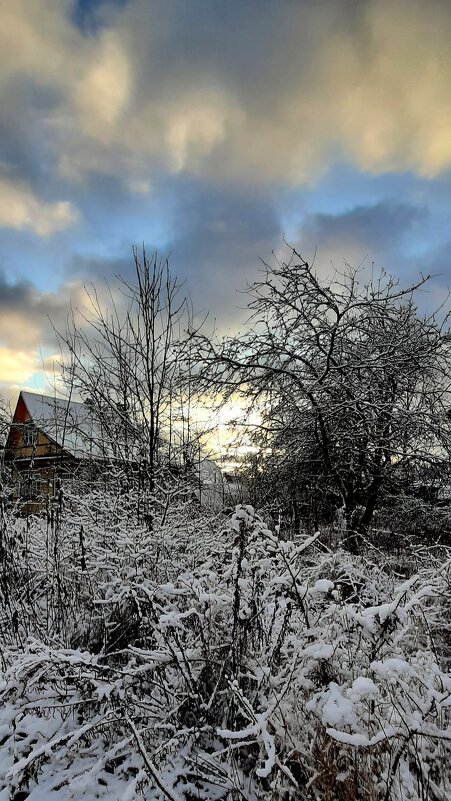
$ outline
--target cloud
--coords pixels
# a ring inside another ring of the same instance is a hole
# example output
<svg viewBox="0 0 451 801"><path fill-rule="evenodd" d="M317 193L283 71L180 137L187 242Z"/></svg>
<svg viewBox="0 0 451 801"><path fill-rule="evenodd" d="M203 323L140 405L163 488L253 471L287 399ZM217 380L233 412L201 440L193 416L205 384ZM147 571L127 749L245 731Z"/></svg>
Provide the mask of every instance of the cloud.
<svg viewBox="0 0 451 801"><path fill-rule="evenodd" d="M108 30L100 39L97 49L90 53L90 57L88 63L75 87L74 94L74 103L80 122L81 131L86 135L106 145L117 135L117 127L127 103L130 77L130 65L117 36Z"/></svg>
<svg viewBox="0 0 451 801"><path fill-rule="evenodd" d="M157 249L162 257L169 254L171 271L185 282L184 290L191 295L195 309L200 313L208 311L221 328L236 327L247 315L245 308L249 299L242 291L260 276L261 259L272 264L272 250L282 261L287 259L290 250L283 244L283 234L286 229L281 211L291 204L298 211L307 200L297 195L295 202L281 195L276 202L273 193L263 186L243 188L227 186L220 187L180 177L167 182L157 194L156 207L163 206L166 219L171 221L163 247L150 237L144 242L149 256ZM382 267L408 284L423 272L449 272L450 251L449 242L444 243L440 255L440 271L426 266L432 258L436 264L435 252L443 237L434 214L421 202L408 202L407 196L401 200L391 197L372 203L363 202L336 213L304 212L301 223L290 225L289 244L295 246L310 263L316 251L315 269L324 276L342 267L345 260L356 268L364 261L370 270L373 261L376 270ZM121 241L108 255L85 252L72 257L67 263L66 274L102 285L105 279L114 284L117 274L134 281L134 270L129 241ZM142 230L147 230L142 216Z"/></svg>
<svg viewBox="0 0 451 801"><path fill-rule="evenodd" d="M38 236L47 237L73 224L78 218L77 212L71 203L64 201L60 201L52 203L47 203L37 198L27 186L14 183L6 179L0 178L0 227L7 227L20 230L26 228L33 230Z"/></svg>
<svg viewBox="0 0 451 801"><path fill-rule="evenodd" d="M282 234L272 196L262 188L218 187L178 176L161 187L161 205L166 206L166 215L171 221L164 246L158 246L150 237L144 242L149 256L156 250L162 258L169 256L170 269L184 284L183 290L191 295L195 308L199 313L208 311L220 320L222 325L227 325L239 317L238 306L246 306L246 299L239 293L256 274L261 265L260 258L271 257L272 248L281 240ZM86 277L101 285L104 280L114 283L116 275L122 275L128 280L134 280L134 266L129 243L121 243L114 255L79 254L72 257L67 265L67 274L79 278Z"/></svg>
<svg viewBox="0 0 451 801"><path fill-rule="evenodd" d="M35 362L38 344L53 352L53 337L47 315L63 330L69 302L82 305L82 280L114 281L117 273L132 277L131 244L145 241L150 254L157 245L162 256L171 253L171 268L184 280L198 310L210 310L223 327L235 324L247 299L236 292L257 275L260 257L270 262L272 248L279 248L286 229L309 259L318 245L317 266L326 272L343 258L356 265L365 257L402 276L435 267L449 273L448 208L451 159L451 6L439 0L325 0L315 3L303 0L247 0L243 3L202 0L99 0L17 0L0 5L0 104L0 193L1 261L9 275L37 276L42 292L25 280L12 284L0 276L0 342L6 361L16 352Z"/></svg>
<svg viewBox="0 0 451 801"><path fill-rule="evenodd" d="M22 351L0 345L0 383L4 393L6 389L18 386L23 386L39 370L41 366L38 353L35 351Z"/></svg>
<svg viewBox="0 0 451 801"><path fill-rule="evenodd" d="M159 172L181 173L238 183L283 181L298 184L311 182L339 157L373 173L411 170L429 178L451 168L451 49L451 8L440 0L400 0L396 4L385 0L329 0L319 3L281 1L276 7L268 0L218 4L199 0L186 4L185 0L103 2L96 14L96 25L86 31L74 24L72 1L20 0L1 6L0 39L3 56L0 71L0 99L7 119L17 96L10 88L26 82L34 90L20 113L33 118L38 136L46 140L46 154L54 180L80 182L87 171L118 175L129 185L146 184ZM37 145L32 136L27 142L31 156Z"/></svg>
<svg viewBox="0 0 451 801"><path fill-rule="evenodd" d="M373 205L362 205L338 214L319 213L307 216L303 222L299 238L299 247L309 261L318 248L319 261L323 260L325 254L333 258L360 261L366 257L380 260L387 257L393 261L404 240L417 225L421 225L428 216L427 209L406 203L399 203L392 200L386 200Z"/></svg>
<svg viewBox="0 0 451 801"><path fill-rule="evenodd" d="M47 379L51 383L57 377L59 356L55 356L59 349L56 331L64 335L69 320L73 318L83 326L83 320L77 309L83 309L86 296L82 283L78 281L66 281L57 292L47 292L39 291L28 281L9 282L0 272L0 393L11 397L15 396L18 388L27 386L37 391L43 388Z"/></svg>
<svg viewBox="0 0 451 801"><path fill-rule="evenodd" d="M174 0L150 5L143 0L132 0L119 14L116 9L111 18L111 31L104 30L97 39L104 93L97 82L100 111L104 98L110 102L110 76L116 68L118 89L97 133L91 130L97 145L104 143L109 134L110 157L117 158L117 167L130 171L134 159L148 170L157 161L173 171L184 171L221 178L308 182L339 155L373 173L411 169L429 178L451 167L451 138L449 110L451 102L450 8L439 0L401 0L396 4L383 0L358 2L331 0L318 4L281 2L276 16L270 2L227 4L225 8L198 0L187 8L183 0ZM83 127L83 107L79 126Z"/></svg>
<svg viewBox="0 0 451 801"><path fill-rule="evenodd" d="M68 281L55 292L46 292L38 291L29 281L19 281L12 283L6 280L5 276L0 273L0 345L21 352L31 352L42 346L47 348L50 344L54 349L56 339L53 326L60 331L64 331L67 317L71 304L78 305L85 293L80 282Z"/></svg>
<svg viewBox="0 0 451 801"><path fill-rule="evenodd" d="M3 84L13 75L24 74L37 77L42 84L47 82L64 84L68 78L64 70L69 55L68 51L79 39L69 22L68 15L71 2L64 0L56 4L47 0L35 0L31 4L24 0L17 0L13 3L2 4L1 13L0 41L3 55L0 68L0 78Z"/></svg>

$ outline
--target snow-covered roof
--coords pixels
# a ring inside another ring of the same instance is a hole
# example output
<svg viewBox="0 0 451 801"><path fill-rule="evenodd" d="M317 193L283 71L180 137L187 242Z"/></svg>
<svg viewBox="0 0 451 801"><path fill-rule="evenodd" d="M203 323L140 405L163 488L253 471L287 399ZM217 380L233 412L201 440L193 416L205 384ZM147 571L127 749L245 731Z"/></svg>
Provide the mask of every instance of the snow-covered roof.
<svg viewBox="0 0 451 801"><path fill-rule="evenodd" d="M22 391L21 395L31 419L37 428L66 451L76 458L100 457L105 454L103 447L101 449L100 426L95 419L92 408L88 404Z"/></svg>

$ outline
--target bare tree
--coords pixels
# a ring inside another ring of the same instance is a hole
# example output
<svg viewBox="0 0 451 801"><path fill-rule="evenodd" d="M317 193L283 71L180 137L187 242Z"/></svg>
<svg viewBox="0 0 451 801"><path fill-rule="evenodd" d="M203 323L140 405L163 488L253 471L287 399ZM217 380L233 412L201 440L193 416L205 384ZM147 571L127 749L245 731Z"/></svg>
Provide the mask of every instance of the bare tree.
<svg viewBox="0 0 451 801"><path fill-rule="evenodd" d="M94 424L84 435L92 438L92 453L96 460L116 464L120 473L132 474L139 487L137 501L139 505L138 514L145 517L150 529L154 526L155 494L158 476L180 473L190 462L192 454L198 447L195 429L189 424L190 382L183 378L189 366L190 339L186 334L191 319L186 298L180 293L181 285L170 273L167 260L159 260L156 254L149 260L144 250L141 259L134 249L135 283L121 279L117 293L108 286L106 303L95 286L88 289L85 308L72 313L65 334L61 335L63 380L70 395L81 396L90 409L90 417Z"/></svg>
<svg viewBox="0 0 451 801"><path fill-rule="evenodd" d="M309 504L321 494L343 509L349 549L356 550L360 538L368 531L375 510L388 491L398 491L435 467L447 468L451 443L449 375L450 357L447 317L443 311L421 317L415 304L416 293L429 280L425 278L403 290L392 276L383 273L360 284L363 273L350 267L327 281L321 281L309 264L293 249L289 262L266 266L263 279L249 288L250 329L242 336L213 345L203 340L204 357L211 369L215 365L215 381L225 397L240 394L246 409L259 412L260 421L253 431L259 451L260 474L268 469L289 477L282 490L286 500L292 490L298 504Z"/></svg>

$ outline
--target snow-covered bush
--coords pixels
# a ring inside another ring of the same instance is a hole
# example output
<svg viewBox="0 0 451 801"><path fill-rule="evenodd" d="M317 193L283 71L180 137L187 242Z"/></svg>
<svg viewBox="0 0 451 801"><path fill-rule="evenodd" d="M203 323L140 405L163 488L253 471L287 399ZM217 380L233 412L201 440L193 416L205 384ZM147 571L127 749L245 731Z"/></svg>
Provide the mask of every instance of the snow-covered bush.
<svg viewBox="0 0 451 801"><path fill-rule="evenodd" d="M10 563L27 581L9 581L8 608L19 613L2 651L0 787L11 788L11 798L106 799L254 799L332 801L398 801L448 798L451 791L450 558L426 566L406 581L361 557L326 550L318 535L294 541L281 541L249 506L237 507L230 523L220 518L213 519L188 504L175 505L152 533L122 514L119 506L108 515L93 514L90 502L83 513L67 518L58 532L37 521L16 521L9 532Z"/></svg>

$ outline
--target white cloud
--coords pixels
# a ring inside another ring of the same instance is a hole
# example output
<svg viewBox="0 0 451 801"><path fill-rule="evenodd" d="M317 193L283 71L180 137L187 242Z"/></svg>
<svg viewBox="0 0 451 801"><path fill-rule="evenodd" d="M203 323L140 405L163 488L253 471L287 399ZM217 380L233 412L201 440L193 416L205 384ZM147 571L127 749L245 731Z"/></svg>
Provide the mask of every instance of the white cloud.
<svg viewBox="0 0 451 801"><path fill-rule="evenodd" d="M7 386L16 385L23 385L30 380L34 373L41 368L38 353L31 351L20 351L4 346L0 346L0 383Z"/></svg>
<svg viewBox="0 0 451 801"><path fill-rule="evenodd" d="M129 95L130 72L129 63L126 55L117 37L112 32L106 31L97 43L97 47L90 52L90 57L81 77L75 87L74 94L74 101L81 128L88 135L107 145L118 134L117 127L126 108Z"/></svg>
<svg viewBox="0 0 451 801"><path fill-rule="evenodd" d="M4 82L18 75L28 75L43 84L67 84L70 75L67 71L74 46L81 43L69 21L69 14L71 3L67 0L60 0L56 3L51 0L15 0L11 3L2 3L0 11L0 45L2 56L0 63L0 81Z"/></svg>
<svg viewBox="0 0 451 801"><path fill-rule="evenodd" d="M224 141L227 112L225 104L221 104L220 99L201 95L194 93L190 93L185 97L164 110L165 124L164 141L168 151L171 163L175 171L192 168L211 152L215 146Z"/></svg>
<svg viewBox="0 0 451 801"><path fill-rule="evenodd" d="M15 184L10 180L0 178L0 227L7 227L16 229L31 228L38 236L46 237L73 224L77 220L78 216L76 209L68 201L61 201L47 204L35 196L30 188L23 184Z"/></svg>

